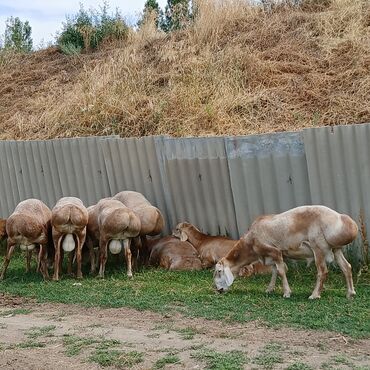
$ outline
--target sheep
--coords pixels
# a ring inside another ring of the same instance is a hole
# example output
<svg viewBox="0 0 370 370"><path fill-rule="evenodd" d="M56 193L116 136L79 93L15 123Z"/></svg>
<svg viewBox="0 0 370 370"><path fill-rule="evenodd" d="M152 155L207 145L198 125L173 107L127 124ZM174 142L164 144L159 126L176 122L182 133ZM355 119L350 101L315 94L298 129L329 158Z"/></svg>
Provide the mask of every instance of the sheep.
<svg viewBox="0 0 370 370"><path fill-rule="evenodd" d="M29 270L31 251L35 249L36 245L40 245L38 253L38 270L40 270L45 280L49 278L47 264L47 258L49 243L51 243L51 211L43 202L37 199L28 199L19 203L10 217L6 221L6 233L8 237L6 254L0 280L4 279L10 260L16 245L20 245L21 250L27 251L27 270Z"/></svg>
<svg viewBox="0 0 370 370"><path fill-rule="evenodd" d="M194 248L198 251L202 264L202 268L211 268L234 247L237 240L233 240L223 236L211 236L203 233L193 225L187 222L183 222L178 224L171 234L182 241L187 241L192 244Z"/></svg>
<svg viewBox="0 0 370 370"><path fill-rule="evenodd" d="M56 204L52 210L51 224L52 226L52 233L55 251L54 270L53 280L58 281L59 279L59 272L63 259L63 251L70 252L69 270L71 270L72 252L76 249L77 271L77 277L78 279L82 278L81 264L82 256L82 248L85 242L86 236L86 228L88 221L88 213L86 208L80 199L75 197L62 197ZM77 246L74 244L76 239Z"/></svg>
<svg viewBox="0 0 370 370"><path fill-rule="evenodd" d="M234 278L243 266L258 261L274 265L273 267L281 277L283 286L283 297L290 298L291 292L286 276L286 271L283 257L307 259L314 259L317 269L317 279L315 287L309 299L320 299L324 283L328 272L326 262L331 262L335 259L345 276L347 288L347 298L351 298L356 294L353 284L351 266L345 258L342 250L344 246L352 242L358 235L358 225L348 216L337 212L325 206L318 205L314 206L303 206L295 208L280 214L261 216L254 221L249 230L235 245L229 253L216 264L214 275L215 288L220 292L226 292L233 283ZM273 277L266 291L271 293L275 287L275 282Z"/></svg>
<svg viewBox="0 0 370 370"><path fill-rule="evenodd" d="M6 219L0 219L0 240L4 240L5 239L7 235L6 234Z"/></svg>
<svg viewBox="0 0 370 370"><path fill-rule="evenodd" d="M212 236L202 233L193 225L187 222L183 222L178 224L173 232L173 236L177 237L182 241L187 241L191 243L198 252L201 260L203 268L213 268L219 260L227 254L234 246L237 241L221 236ZM254 274L260 274L268 272L271 272L271 267L264 266L259 262L249 265L239 271L239 276L250 276Z"/></svg>
<svg viewBox="0 0 370 370"><path fill-rule="evenodd" d="M202 265L196 250L190 243L181 241L177 238L172 236L167 236L163 238L153 239L147 239L148 248L150 253L149 261L149 265L154 266L158 266L170 270L202 270Z"/></svg>
<svg viewBox="0 0 370 370"><path fill-rule="evenodd" d="M159 209L155 207L140 193L133 191L123 191L118 193L112 198L121 202L127 207L131 209L139 218L141 222L140 239L136 238L135 241L140 242L138 246L139 250L139 257L143 264L147 264L149 258L149 254L146 242L146 235L154 236L160 234L164 227L164 219Z"/></svg>
<svg viewBox="0 0 370 370"><path fill-rule="evenodd" d="M105 266L107 259L108 245L111 254L119 254L122 248L121 241L123 241L125 256L127 267L127 276L132 278L132 271L131 252L130 247L131 239L139 235L141 225L140 220L134 212L117 200L109 198L103 198L96 205L88 207L88 222L87 226L88 240L90 255L94 253L92 248L98 241L99 245L99 255L100 262L99 277L104 278Z"/></svg>

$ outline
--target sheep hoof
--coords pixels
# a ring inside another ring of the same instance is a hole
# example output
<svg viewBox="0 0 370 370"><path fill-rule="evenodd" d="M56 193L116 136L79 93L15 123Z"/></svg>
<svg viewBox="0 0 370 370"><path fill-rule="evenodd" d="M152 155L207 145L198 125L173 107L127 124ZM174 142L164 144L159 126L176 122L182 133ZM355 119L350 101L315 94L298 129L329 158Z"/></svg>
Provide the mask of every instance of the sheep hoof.
<svg viewBox="0 0 370 370"><path fill-rule="evenodd" d="M346 297L348 298L346 299L351 299L355 297L356 296L356 292L354 291L350 291L352 292L347 292Z"/></svg>
<svg viewBox="0 0 370 370"><path fill-rule="evenodd" d="M319 299L322 297L320 295L316 294L311 294L313 295L309 296L309 299L313 300L314 299Z"/></svg>
<svg viewBox="0 0 370 370"><path fill-rule="evenodd" d="M126 275L129 277L127 278L132 278L134 276L132 275L134 274L130 273Z"/></svg>
<svg viewBox="0 0 370 370"><path fill-rule="evenodd" d="M290 298L290 293L284 293L283 296L285 298Z"/></svg>
<svg viewBox="0 0 370 370"><path fill-rule="evenodd" d="M274 288L272 288L268 287L265 291L265 293L271 294L274 290Z"/></svg>

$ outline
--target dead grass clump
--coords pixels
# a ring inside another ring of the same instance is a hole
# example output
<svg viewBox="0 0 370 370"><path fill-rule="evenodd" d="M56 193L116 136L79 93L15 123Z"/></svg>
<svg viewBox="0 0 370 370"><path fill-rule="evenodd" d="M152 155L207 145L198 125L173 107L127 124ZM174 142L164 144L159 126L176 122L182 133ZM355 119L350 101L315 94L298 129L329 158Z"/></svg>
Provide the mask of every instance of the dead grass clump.
<svg viewBox="0 0 370 370"><path fill-rule="evenodd" d="M307 0L299 7L285 3L267 9L238 0L221 1L197 0L197 15L193 26L167 35L155 29L153 18L137 31L132 31L123 45L110 44L93 54L86 54L74 59L54 51L37 52L19 62L0 67L1 88L0 101L0 125L3 139L25 139L117 134L124 136L139 136L157 134L167 134L175 136L202 135L237 135L300 129L314 126L370 122L369 94L370 88L370 6L366 0L331 0L320 6L313 0Z"/></svg>

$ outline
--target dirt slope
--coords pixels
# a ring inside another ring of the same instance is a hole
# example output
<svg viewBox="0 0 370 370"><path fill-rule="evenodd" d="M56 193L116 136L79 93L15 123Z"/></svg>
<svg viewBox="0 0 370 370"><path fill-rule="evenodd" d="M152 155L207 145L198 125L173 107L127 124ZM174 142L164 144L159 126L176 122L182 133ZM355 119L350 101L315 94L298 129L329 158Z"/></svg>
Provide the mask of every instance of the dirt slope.
<svg viewBox="0 0 370 370"><path fill-rule="evenodd" d="M63 55L54 49L43 50L27 56L0 58L0 139L27 139L116 134L123 136L137 136L157 134L167 134L175 136L232 135L281 131L328 125L370 122L370 2L366 0L333 0L323 1L305 0L305 7L277 6L269 8L247 5L245 1L227 0L220 5L210 0L201 0L196 21L186 29L167 35L158 31L149 23L137 32L133 30L123 45L107 45L96 53L75 57Z"/></svg>

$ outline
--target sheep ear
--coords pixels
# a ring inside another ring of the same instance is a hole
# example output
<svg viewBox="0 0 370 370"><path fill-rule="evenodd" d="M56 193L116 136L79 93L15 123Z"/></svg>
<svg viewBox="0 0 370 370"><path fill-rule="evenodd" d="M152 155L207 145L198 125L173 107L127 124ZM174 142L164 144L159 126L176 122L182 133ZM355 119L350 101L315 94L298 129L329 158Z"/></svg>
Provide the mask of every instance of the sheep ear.
<svg viewBox="0 0 370 370"><path fill-rule="evenodd" d="M183 231L181 231L180 238L181 241L184 242L188 240L188 238L187 234Z"/></svg>
<svg viewBox="0 0 370 370"><path fill-rule="evenodd" d="M230 267L226 266L224 268L225 278L226 284L229 286L231 286L234 280L234 277L231 271Z"/></svg>

